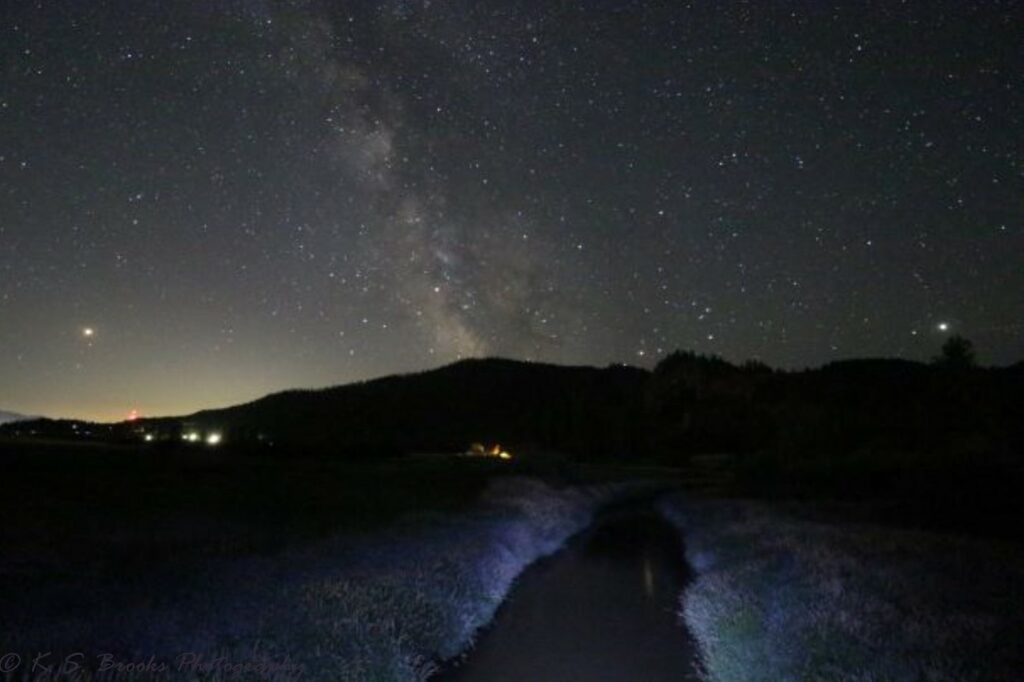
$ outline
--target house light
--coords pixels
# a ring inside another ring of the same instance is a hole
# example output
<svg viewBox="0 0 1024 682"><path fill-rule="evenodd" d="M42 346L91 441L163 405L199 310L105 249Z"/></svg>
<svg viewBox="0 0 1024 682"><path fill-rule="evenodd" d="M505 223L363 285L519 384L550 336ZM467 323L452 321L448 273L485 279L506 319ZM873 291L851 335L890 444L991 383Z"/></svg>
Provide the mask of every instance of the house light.
<svg viewBox="0 0 1024 682"><path fill-rule="evenodd" d="M222 442L222 435L217 432L212 432L207 435L206 440L206 444L212 446L216 446Z"/></svg>
<svg viewBox="0 0 1024 682"><path fill-rule="evenodd" d="M509 460L513 458L512 454L503 448L500 444L496 444L485 447L482 443L476 442L469 447L465 454L472 457L479 457L496 458L504 460Z"/></svg>

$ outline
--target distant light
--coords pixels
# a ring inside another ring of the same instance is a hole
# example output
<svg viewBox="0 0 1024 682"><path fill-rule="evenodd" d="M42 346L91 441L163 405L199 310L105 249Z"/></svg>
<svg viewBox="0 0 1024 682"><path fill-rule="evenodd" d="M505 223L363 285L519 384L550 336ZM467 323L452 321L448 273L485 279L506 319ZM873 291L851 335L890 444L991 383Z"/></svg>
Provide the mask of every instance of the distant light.
<svg viewBox="0 0 1024 682"><path fill-rule="evenodd" d="M213 446L220 444L222 441L222 434L214 432L207 435L206 440L206 444Z"/></svg>
<svg viewBox="0 0 1024 682"><path fill-rule="evenodd" d="M127 417L127 421L134 421L138 419L139 415L138 410L134 409L132 409L129 413Z"/></svg>
<svg viewBox="0 0 1024 682"><path fill-rule="evenodd" d="M153 434L145 434L143 439L147 442L151 442L155 439L154 438Z"/></svg>
<svg viewBox="0 0 1024 682"><path fill-rule="evenodd" d="M82 336L86 338L92 338L95 334L95 329L89 326L82 328L81 332Z"/></svg>
<svg viewBox="0 0 1024 682"><path fill-rule="evenodd" d="M497 458L504 460L509 460L513 458L512 454L502 448L500 444L496 444L486 448L481 442L472 443L470 447L464 454L468 456L475 457Z"/></svg>
<svg viewBox="0 0 1024 682"><path fill-rule="evenodd" d="M193 432L182 433L182 440L189 442L197 442L201 439L198 433L193 431Z"/></svg>
<svg viewBox="0 0 1024 682"><path fill-rule="evenodd" d="M941 322L937 324L937 330L941 332L947 332L950 328L950 324L947 322Z"/></svg>

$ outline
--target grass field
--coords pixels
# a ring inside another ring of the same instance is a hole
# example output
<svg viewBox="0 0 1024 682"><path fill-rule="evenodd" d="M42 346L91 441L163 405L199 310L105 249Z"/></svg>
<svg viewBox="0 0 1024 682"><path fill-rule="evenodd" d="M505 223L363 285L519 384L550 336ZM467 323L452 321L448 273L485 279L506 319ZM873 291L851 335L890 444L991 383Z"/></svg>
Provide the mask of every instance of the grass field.
<svg viewBox="0 0 1024 682"><path fill-rule="evenodd" d="M155 453L131 448L53 446L0 451L10 492L1 501L3 554L0 558L0 651L54 651L54 658L82 651L85 666L96 672L107 652L123 667L94 675L92 679L189 679L197 670L176 670L178 656L192 653L204 661L273 668L284 663L302 667L301 679L423 680L437 662L466 648L476 629L488 621L521 569L585 526L596 508L616 494L614 485L567 486L522 476L531 466L438 457L415 457L396 461L351 463L213 455L208 451ZM218 669L203 669L202 679L267 679L258 669L238 677ZM156 674L128 669L153 657L170 668Z"/></svg>
<svg viewBox="0 0 1024 682"><path fill-rule="evenodd" d="M843 681L848 682L952 682L1021 680L1024 656L1024 553L1018 544L870 525L820 521L813 505L784 505L739 501L696 501L678 497L664 503L665 512L684 532L687 557L698 576L682 597L682 617L699 642L706 680L717 682Z"/></svg>
<svg viewBox="0 0 1024 682"><path fill-rule="evenodd" d="M295 458L285 460L198 451L167 451L91 446L0 447L0 464L4 471L0 534L6 566L21 565L34 576L70 570L99 575L115 574L172 559L230 556L241 553L274 553L289 545L309 541L339 530L360 531L376 528L410 512L459 509L476 499L488 479L516 470L490 462L417 459L402 462L358 463Z"/></svg>

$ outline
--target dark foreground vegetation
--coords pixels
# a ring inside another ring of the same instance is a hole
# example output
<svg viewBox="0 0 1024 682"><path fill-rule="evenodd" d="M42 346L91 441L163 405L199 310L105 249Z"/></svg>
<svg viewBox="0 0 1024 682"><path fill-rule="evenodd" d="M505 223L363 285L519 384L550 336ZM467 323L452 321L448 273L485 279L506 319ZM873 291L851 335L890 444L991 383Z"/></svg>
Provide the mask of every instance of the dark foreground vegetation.
<svg viewBox="0 0 1024 682"><path fill-rule="evenodd" d="M444 456L416 456L397 459L355 461L305 456L297 450L285 458L249 451L165 447L157 451L142 445L55 442L0 440L3 493L0 497L0 559L0 600L73 576L79 587L130 577L157 567L174 566L184 573L192 563L244 555L273 555L336 535L373 533L405 517L467 511L494 480L527 476L559 488L572 484L600 482L623 476L610 471L571 469L559 461L514 461Z"/></svg>
<svg viewBox="0 0 1024 682"><path fill-rule="evenodd" d="M1024 363L1005 368L979 368L944 358L930 365L900 360L857 360L833 363L820 369L786 373L755 365L736 367L717 360L678 353L657 367L647 392L655 411L652 421L655 453L735 452L733 495L832 500L836 511L859 513L861 520L888 521L1020 537L1024 486Z"/></svg>
<svg viewBox="0 0 1024 682"><path fill-rule="evenodd" d="M291 391L232 408L108 425L39 420L0 425L0 516L0 651L115 651L123 662L193 651L237 661L302 661L305 679L424 680L441 662L465 651L527 565L559 547L601 508L630 490L620 482L641 477L707 489L706 473L725 497L762 498L723 502L679 496L662 508L682 529L697 582L683 595L682 615L697 639L708 680L801 679L996 680L1016 665L1020 595L1010 587L1023 565L1019 544L1024 507L1024 365L979 369L954 343L935 364L861 359L793 373L685 353L671 354L651 372L626 367L576 368L497 360L466 361L430 372L317 391ZM962 531L1001 539L923 532L921 528ZM499 442L512 459L485 455ZM484 443L475 456L460 455L473 443ZM878 521L916 529L880 527Z"/></svg>
<svg viewBox="0 0 1024 682"><path fill-rule="evenodd" d="M570 470L561 463L427 455L381 460L310 457L296 449L284 457L253 450L199 448L17 439L0 441L4 493L0 498L0 651L20 655L19 676L38 652L52 652L48 665L80 652L96 679L197 679L194 669L175 667L181 654L274 666L288 660L303 667L300 675L198 675L202 679L422 680L439 660L461 651L498 606L516 575L537 557L556 550L564 539L587 524L590 513L616 492L614 487L588 484L608 476ZM159 675L146 670L101 672L105 653L126 665L142 664L153 656L170 669Z"/></svg>
<svg viewBox="0 0 1024 682"><path fill-rule="evenodd" d="M1024 362L1005 368L977 368L969 342L953 337L933 364L879 358L836 362L818 369L784 372L753 362L738 366L717 358L677 352L662 360L652 372L621 366L604 368L568 367L495 359L463 361L437 370L326 389L278 393L243 405L180 417L100 425L45 420L7 424L0 431L20 438L45 436L138 444L146 437L149 453L178 452L182 436L217 432L230 449L261 459L308 457L346 463L377 461L418 452L461 452L472 442L503 443L518 454L560 453L572 461L687 466L695 455L720 452L734 455L729 473L733 495L872 501L872 516L1003 534L1016 533L1024 482Z"/></svg>
<svg viewBox="0 0 1024 682"><path fill-rule="evenodd" d="M294 456L284 459L250 453L166 448L155 457L152 450L139 445L48 443L0 440L0 464L3 470L3 493L0 497L0 544L4 549L6 572L0 591L21 589L66 573L105 578L131 574L141 567L250 553L270 554L339 532L363 532L381 528L406 514L459 511L473 503L490 480L515 474L534 474L536 470L525 465L484 459L416 458L381 461L355 461Z"/></svg>
<svg viewBox="0 0 1024 682"><path fill-rule="evenodd" d="M136 446L5 443L0 455L9 494L0 497L0 647L13 679L179 680L189 679L424 680L441 660L460 653L490 618L523 568L587 525L594 511L627 490L619 485L571 485L555 471L494 459L416 457L384 462L351 462L310 458L262 458L223 451L165 450L159 458ZM68 663L87 676L51 675L43 667ZM31 669L36 656L46 652L41 668Z"/></svg>

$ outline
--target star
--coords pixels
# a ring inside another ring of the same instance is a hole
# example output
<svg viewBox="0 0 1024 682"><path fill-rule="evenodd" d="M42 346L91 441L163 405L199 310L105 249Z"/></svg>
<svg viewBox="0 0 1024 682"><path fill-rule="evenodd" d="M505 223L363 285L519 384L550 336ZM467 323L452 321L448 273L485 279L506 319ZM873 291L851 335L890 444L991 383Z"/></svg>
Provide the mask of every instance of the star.
<svg viewBox="0 0 1024 682"><path fill-rule="evenodd" d="M978 339L981 357L997 366L1020 361L1022 327L1009 327L1024 290L1024 228L1006 212L1024 192L1023 157L1007 122L1024 119L1024 99L1015 79L1018 10L1015 3L975 3L970 23L918 4L809 26L758 2L742 12L705 12L682 3L622 2L603 29L615 52L594 37L590 12L564 12L559 3L498 3L512 31L494 33L491 11L463 13L457 3L347 3L343 13L322 2L213 2L152 17L146 2L96 0L91 3L13 3L0 25L0 44L10 47L0 105L6 134L0 154L0 243L0 291L0 318L24 321L0 330L4 409L121 421L124 412L100 397L128 389L150 409L172 414L253 399L267 392L429 368L472 354L572 364L656 363L666 352L695 346L737 363L755 355L780 369L815 366L858 351L928 361L945 338L967 331L954 313L971 310L970 334L1004 330ZM38 382L39 377L85 356L98 383ZM942 55L927 41L905 40L911 23L924 35L943 35ZM955 86L957 107L936 107ZM208 356L229 343L239 352ZM275 373L249 371L270 362Z"/></svg>

